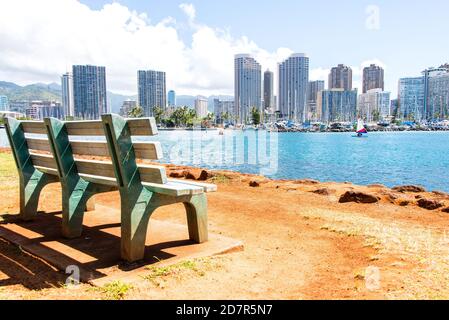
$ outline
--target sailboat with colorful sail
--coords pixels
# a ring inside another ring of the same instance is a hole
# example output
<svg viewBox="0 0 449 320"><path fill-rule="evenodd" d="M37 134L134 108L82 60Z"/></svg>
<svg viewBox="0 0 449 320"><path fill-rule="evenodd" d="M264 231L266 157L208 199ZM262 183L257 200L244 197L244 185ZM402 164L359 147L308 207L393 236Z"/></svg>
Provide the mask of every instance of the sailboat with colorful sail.
<svg viewBox="0 0 449 320"><path fill-rule="evenodd" d="M363 123L363 120L359 119L358 121L356 135L353 137L362 138L367 138L368 136L368 132L365 127Z"/></svg>

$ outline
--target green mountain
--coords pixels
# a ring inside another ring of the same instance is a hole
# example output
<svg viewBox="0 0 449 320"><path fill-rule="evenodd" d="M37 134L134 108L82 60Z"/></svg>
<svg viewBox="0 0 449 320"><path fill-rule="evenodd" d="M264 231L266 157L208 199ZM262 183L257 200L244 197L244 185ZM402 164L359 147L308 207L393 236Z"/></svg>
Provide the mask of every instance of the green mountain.
<svg viewBox="0 0 449 320"><path fill-rule="evenodd" d="M6 95L10 101L15 100L50 100L61 101L61 86L56 83L52 83L48 84L38 83L26 86L21 86L10 82L0 81L0 95ZM119 113L121 107L124 101L130 99L136 99L136 96L127 96L114 93L107 91L108 103L113 113Z"/></svg>
<svg viewBox="0 0 449 320"><path fill-rule="evenodd" d="M24 86L20 86L16 84L8 82L0 81L0 95L4 95L8 97L9 100L56 100L61 101L61 91L60 87L56 84L35 84Z"/></svg>

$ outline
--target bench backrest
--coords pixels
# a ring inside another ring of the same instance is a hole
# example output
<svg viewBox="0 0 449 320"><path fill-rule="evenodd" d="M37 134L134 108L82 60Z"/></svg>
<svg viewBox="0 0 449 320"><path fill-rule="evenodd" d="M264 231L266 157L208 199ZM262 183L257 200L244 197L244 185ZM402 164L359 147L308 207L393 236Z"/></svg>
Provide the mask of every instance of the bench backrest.
<svg viewBox="0 0 449 320"><path fill-rule="evenodd" d="M19 121L10 118L6 120L8 132L12 127L10 143L16 159L19 154L19 161L16 160L17 167L21 170L24 162L29 161L38 170L64 178L73 173L87 176L104 177L115 180L114 166L110 160L91 160L83 159L82 156L101 157L110 157L108 143L104 141L97 141L90 139L80 140L79 137L100 136L106 137L102 121L81 121L63 122L53 118L42 121ZM148 160L157 160L162 158L162 149L159 142L133 142L132 148L136 158ZM139 119L129 119L125 120L132 136L150 136L158 134L154 118L141 118ZM164 168L159 166L139 165L138 169L143 182L160 183L167 183L167 176ZM24 134L44 134L48 136L42 138L32 137ZM73 137L78 137L74 141Z"/></svg>

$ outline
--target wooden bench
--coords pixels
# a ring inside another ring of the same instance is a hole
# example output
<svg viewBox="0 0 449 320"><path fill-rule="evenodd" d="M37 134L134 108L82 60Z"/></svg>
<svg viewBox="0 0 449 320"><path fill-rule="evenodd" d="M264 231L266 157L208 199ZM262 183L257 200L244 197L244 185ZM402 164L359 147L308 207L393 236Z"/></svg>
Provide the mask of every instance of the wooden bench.
<svg viewBox="0 0 449 320"><path fill-rule="evenodd" d="M176 203L184 203L187 213L188 226L190 239L198 243L207 242L207 201L205 193L216 191L216 185L168 179L164 167L160 166L137 164L136 159L157 160L162 158L162 149L159 142L133 142L131 136L150 136L158 134L154 118L134 119L125 119L117 115L104 115L100 121L85 121L65 122L52 118L44 119L42 131L42 122L21 122L11 119L6 120L8 130L17 128L11 131L11 145L13 149L21 145L23 150L36 149L43 151L51 151L52 155L32 153L23 156L32 167L36 176L42 176L42 186L49 181L59 180L62 187L62 232L65 237L73 238L81 235L84 212L89 200L93 195L118 189L121 197L121 255L123 259L132 262L143 258L148 224L151 214L159 207ZM24 132L47 134L48 139L23 138L18 140L14 135L22 136ZM88 160L77 157L84 156L110 157L110 160ZM88 136L99 136L106 137L106 141L88 141ZM23 217L29 218L35 214L30 208ZM73 136L84 136L84 140L73 140ZM24 166L18 164L19 174Z"/></svg>

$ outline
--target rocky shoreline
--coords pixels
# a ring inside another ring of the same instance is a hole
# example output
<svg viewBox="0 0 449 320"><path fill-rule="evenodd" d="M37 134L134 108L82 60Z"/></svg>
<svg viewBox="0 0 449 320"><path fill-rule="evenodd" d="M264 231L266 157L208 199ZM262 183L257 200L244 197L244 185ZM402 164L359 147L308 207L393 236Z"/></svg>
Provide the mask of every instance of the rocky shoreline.
<svg viewBox="0 0 449 320"><path fill-rule="evenodd" d="M250 188L263 188L284 189L287 191L304 191L319 195L333 198L337 202L341 204L346 203L371 204L382 203L391 204L402 207L418 208L417 207L431 211L439 211L445 213L449 213L449 194L441 191L427 191L424 187L417 185L407 185L390 188L380 184L373 184L365 186L355 185L349 182L344 183L330 182L320 182L312 179L292 180L274 180L261 176L240 173L229 171L219 171L203 169L198 169L185 166L170 165L166 165L168 175L173 178L212 182L216 181L230 183L237 183L246 185Z"/></svg>

